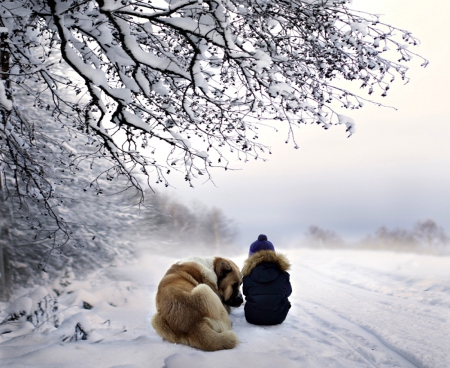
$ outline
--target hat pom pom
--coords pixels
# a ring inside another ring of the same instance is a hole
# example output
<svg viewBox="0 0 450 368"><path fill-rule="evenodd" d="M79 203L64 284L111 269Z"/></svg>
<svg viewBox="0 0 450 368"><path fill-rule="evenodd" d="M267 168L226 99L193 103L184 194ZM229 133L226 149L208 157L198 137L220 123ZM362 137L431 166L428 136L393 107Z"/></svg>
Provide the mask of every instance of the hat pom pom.
<svg viewBox="0 0 450 368"><path fill-rule="evenodd" d="M258 241L266 241L268 240L266 235L262 234L258 236Z"/></svg>

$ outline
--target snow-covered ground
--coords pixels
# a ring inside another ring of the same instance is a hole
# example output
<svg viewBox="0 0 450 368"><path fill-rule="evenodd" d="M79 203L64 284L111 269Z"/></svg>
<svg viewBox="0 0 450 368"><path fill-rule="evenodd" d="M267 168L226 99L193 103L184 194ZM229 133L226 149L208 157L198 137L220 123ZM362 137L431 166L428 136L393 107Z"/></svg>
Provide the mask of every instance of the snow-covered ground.
<svg viewBox="0 0 450 368"><path fill-rule="evenodd" d="M54 317L47 320L42 315L51 316L52 298L48 298L48 306L30 322L24 322L22 317L16 322L0 325L0 367L93 367L100 368L163 367L168 368L209 367L346 367L450 367L450 257L441 257L383 252L297 249L285 252L292 263L291 279L294 291L291 300L293 306L286 320L282 325L267 327L256 326L246 323L242 307L233 311L230 317L241 342L235 349L227 351L204 352L185 346L172 344L162 340L151 327L149 319L155 310L154 299L158 282L170 265L179 259L174 257L142 253L134 263L113 266L93 274L84 281L71 280L70 274L60 282L45 289L15 291L15 304L0 303L0 321L13 311L33 310L32 305L54 288L59 289L59 327L55 328ZM243 264L245 256L231 257L239 265ZM83 331L87 333L87 340L83 340ZM81 328L75 332L78 323Z"/></svg>

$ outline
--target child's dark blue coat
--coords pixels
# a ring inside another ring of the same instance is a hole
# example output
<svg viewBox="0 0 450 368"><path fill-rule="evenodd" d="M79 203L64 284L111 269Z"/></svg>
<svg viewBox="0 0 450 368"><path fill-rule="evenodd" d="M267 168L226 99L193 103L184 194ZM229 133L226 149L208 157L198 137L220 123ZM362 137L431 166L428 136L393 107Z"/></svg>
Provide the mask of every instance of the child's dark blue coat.
<svg viewBox="0 0 450 368"><path fill-rule="evenodd" d="M246 297L246 302L244 307L245 315L247 322L258 325L273 325L282 323L285 319L291 306L288 298L292 291L288 270L291 266L286 257L271 250L263 250L253 254L246 260L242 272L243 276L243 292Z"/></svg>

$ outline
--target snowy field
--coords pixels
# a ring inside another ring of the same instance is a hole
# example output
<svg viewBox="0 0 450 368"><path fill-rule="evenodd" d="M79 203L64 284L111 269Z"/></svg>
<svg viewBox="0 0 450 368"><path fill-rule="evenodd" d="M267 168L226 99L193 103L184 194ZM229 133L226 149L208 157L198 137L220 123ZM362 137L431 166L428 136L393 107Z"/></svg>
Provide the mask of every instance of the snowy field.
<svg viewBox="0 0 450 368"><path fill-rule="evenodd" d="M231 317L234 330L242 342L231 351L204 352L185 346L165 342L156 334L148 321L155 310L154 299L158 283L169 266L179 258L144 253L133 263L112 266L96 273L83 281L72 280L70 275L45 289L16 291L13 304L0 303L0 321L15 312L35 310L34 304L50 292L49 306L55 301L52 289L59 290L57 329L54 317L43 318L39 311L29 322L23 316L16 321L0 325L0 367L82 367L113 368L157 367L173 368L206 367L346 367L450 367L450 257L441 257L383 252L336 250L313 250L299 249L285 252L292 263L291 280L294 291L291 300L293 306L286 320L282 325L267 327L254 326L246 323L242 307L233 311ZM231 258L241 267L245 255Z"/></svg>

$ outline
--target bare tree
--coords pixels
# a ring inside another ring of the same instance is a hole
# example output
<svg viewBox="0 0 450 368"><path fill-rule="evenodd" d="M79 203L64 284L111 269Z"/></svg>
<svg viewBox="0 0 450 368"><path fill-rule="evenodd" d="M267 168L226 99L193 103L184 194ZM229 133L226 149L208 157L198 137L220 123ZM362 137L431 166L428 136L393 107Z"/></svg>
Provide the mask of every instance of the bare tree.
<svg viewBox="0 0 450 368"><path fill-rule="evenodd" d="M370 100L339 87L339 80L355 81L370 94L385 96L395 78L407 81L405 63L415 54L408 47L418 43L411 33L381 22L378 16L349 9L348 0L165 0L13 0L0 3L0 31L2 35L2 79L0 83L0 161L13 179L7 190L8 197L24 214L38 234L37 241L47 241L52 249L59 248L73 239L74 228L59 211L68 197L61 188L87 162L105 161L110 165L100 174L93 175L87 188L100 195L104 193L104 182L124 178L124 187L133 187L143 194L141 175L150 184L170 185L167 175L178 170L192 186L193 177L209 175L209 168L216 166L228 167L231 159L263 158L271 150L258 140L259 129L267 125L278 131L281 121L286 122L287 138L295 146L295 128L306 123L315 123L326 129L336 124L344 124L350 136L355 129L352 119L340 113L340 108L357 109ZM53 130L33 118L33 111L45 111L53 120ZM85 140L86 150L74 152L67 144L76 138ZM15 97L18 93L27 96L20 104ZM51 224L41 221L45 213Z"/></svg>
<svg viewBox="0 0 450 368"><path fill-rule="evenodd" d="M169 241L171 250L189 247L194 247L198 249L221 250L229 249L235 246L235 240L237 233L236 225L233 220L229 218L219 209L215 207L209 208L203 204L195 202L190 205L186 205L171 197L157 192L156 194L146 199L151 210L143 212L134 230L135 234L138 233L141 239L145 239L146 243L153 241L159 243L158 251L162 251L166 241Z"/></svg>
<svg viewBox="0 0 450 368"><path fill-rule="evenodd" d="M445 251L450 251L447 249L450 243L450 238L446 233L443 227L437 224L434 220L430 219L419 221L414 225L413 232L415 238L420 244L424 249L432 251Z"/></svg>
<svg viewBox="0 0 450 368"><path fill-rule="evenodd" d="M362 240L361 242L364 247L376 249L383 249L397 251L412 251L418 249L418 244L416 240L412 231L405 229L398 228L394 229L390 229L384 226L382 226L376 230L374 234L371 234Z"/></svg>
<svg viewBox="0 0 450 368"><path fill-rule="evenodd" d="M330 247L343 247L344 243L343 239L336 233L330 230L326 230L314 225L308 227L308 229L305 235L306 237L306 245L317 248Z"/></svg>

